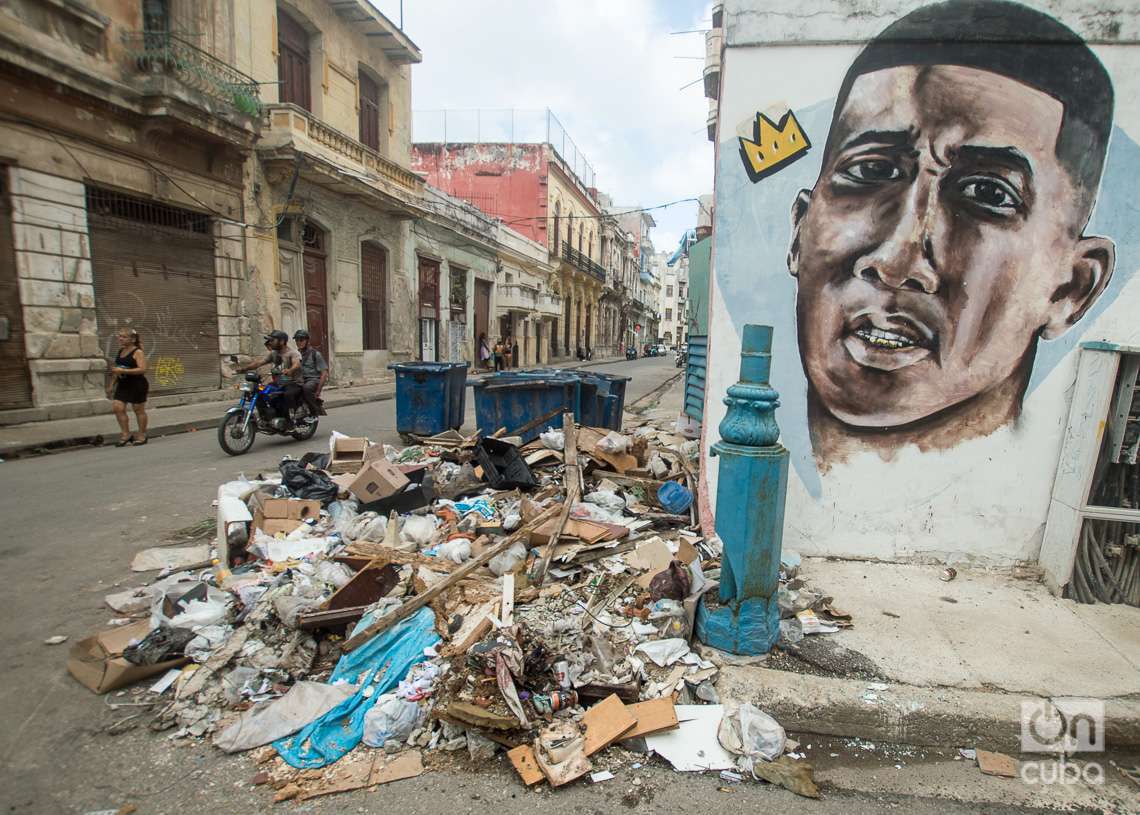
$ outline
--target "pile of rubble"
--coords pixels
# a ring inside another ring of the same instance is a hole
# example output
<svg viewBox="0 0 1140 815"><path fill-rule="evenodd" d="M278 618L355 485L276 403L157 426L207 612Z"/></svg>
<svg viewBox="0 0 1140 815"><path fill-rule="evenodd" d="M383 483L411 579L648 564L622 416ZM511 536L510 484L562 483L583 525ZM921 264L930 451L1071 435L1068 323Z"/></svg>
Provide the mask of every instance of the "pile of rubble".
<svg viewBox="0 0 1140 815"><path fill-rule="evenodd" d="M561 786L590 773L596 782L613 776L595 766L611 745L660 755L677 770L715 770L736 781L747 771L810 796L817 794L807 765L784 756L791 742L773 719L750 705L718 699L715 664L690 648L697 602L719 577L720 541L702 536L695 493L699 444L662 425L637 420L620 432L577 426L570 415L532 441L443 433L401 450L335 434L328 452L282 461L279 476L224 483L219 488L215 544L144 550L131 565L136 571L161 570L157 581L106 597L122 624L74 645L68 669L96 692L112 691L148 677L159 679L138 692L156 700L153 727L186 738L207 738L225 752L251 751L262 768L255 779L276 789L275 800L302 799L412 777L460 750L480 762L504 750L524 783ZM792 583L780 590L789 640L848 622L811 592Z"/></svg>

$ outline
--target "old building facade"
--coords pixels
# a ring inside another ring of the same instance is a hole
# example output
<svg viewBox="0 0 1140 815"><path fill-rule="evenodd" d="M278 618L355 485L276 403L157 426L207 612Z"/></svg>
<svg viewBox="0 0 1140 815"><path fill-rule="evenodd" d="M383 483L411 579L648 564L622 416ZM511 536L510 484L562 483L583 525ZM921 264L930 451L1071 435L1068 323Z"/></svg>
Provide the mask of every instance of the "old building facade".
<svg viewBox="0 0 1140 815"><path fill-rule="evenodd" d="M608 288L606 269L601 265L603 212L591 167L549 111L542 112L542 135L531 141L520 139L505 141L467 140L448 133L449 111L441 111L442 125L433 132L442 136L437 142L417 134L413 150L412 168L434 186L470 202L524 236L546 247L550 266L555 270L546 293L559 301L562 311L543 339L553 360L612 352L615 343L602 327L612 323L614 308L602 315L602 297ZM514 316L502 322L501 330L518 337Z"/></svg>
<svg viewBox="0 0 1140 815"><path fill-rule="evenodd" d="M195 3L43 2L15 0L0 8L0 268L6 336L0 343L0 407L9 421L72 415L108 408L104 393L107 355L113 356L119 326L136 327L153 362L152 392L160 396L220 387L220 358L247 348L248 327L242 309L247 263L244 236L243 164L254 143L259 123L259 85L234 66L233 7L224 0ZM197 31L194 43L179 35L178 31Z"/></svg>

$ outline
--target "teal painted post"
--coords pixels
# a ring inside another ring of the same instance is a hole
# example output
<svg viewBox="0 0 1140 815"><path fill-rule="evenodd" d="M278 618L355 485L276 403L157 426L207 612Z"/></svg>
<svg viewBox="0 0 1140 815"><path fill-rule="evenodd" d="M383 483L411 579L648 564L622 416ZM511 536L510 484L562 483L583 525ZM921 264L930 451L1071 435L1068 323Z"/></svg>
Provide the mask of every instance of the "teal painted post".
<svg viewBox="0 0 1140 815"><path fill-rule="evenodd" d="M753 655L769 652L779 636L778 584L789 455L778 442L779 431L774 412L779 405L777 393L770 385L772 326L746 325L743 332L739 381L728 389L724 402L729 408L719 427L721 438L712 448L712 454L720 457L716 512L716 530L724 545L718 602L702 598L696 617L697 636L702 642L730 653Z"/></svg>

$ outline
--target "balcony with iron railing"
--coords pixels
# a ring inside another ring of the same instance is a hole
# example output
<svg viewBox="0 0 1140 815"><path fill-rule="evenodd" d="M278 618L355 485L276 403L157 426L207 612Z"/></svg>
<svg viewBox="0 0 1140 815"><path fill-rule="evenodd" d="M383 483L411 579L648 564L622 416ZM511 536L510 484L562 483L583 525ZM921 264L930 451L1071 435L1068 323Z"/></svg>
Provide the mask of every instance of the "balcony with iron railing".
<svg viewBox="0 0 1140 815"><path fill-rule="evenodd" d="M567 243L562 243L562 259L571 265L603 282L606 280L606 274L604 269L585 254L574 249Z"/></svg>
<svg viewBox="0 0 1140 815"><path fill-rule="evenodd" d="M151 95L177 96L183 100L207 109L212 114L228 118L235 115L243 118L246 123L256 122L261 112L259 85L255 80L213 55L173 33L144 31L124 33L123 38L125 49L129 57L131 72L146 78L148 84L143 90ZM169 79L178 84L176 88L168 86Z"/></svg>

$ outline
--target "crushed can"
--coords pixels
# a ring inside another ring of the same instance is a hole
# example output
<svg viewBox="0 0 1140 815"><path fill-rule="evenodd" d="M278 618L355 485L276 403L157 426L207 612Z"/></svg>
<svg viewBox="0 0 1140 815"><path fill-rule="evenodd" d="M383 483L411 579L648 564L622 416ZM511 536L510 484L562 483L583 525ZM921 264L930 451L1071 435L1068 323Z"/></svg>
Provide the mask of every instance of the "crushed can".
<svg viewBox="0 0 1140 815"><path fill-rule="evenodd" d="M578 695L576 691L571 690L567 691L554 691L548 695L535 694L531 697L531 701L537 713L541 715L551 714L565 708L572 707L578 704Z"/></svg>

